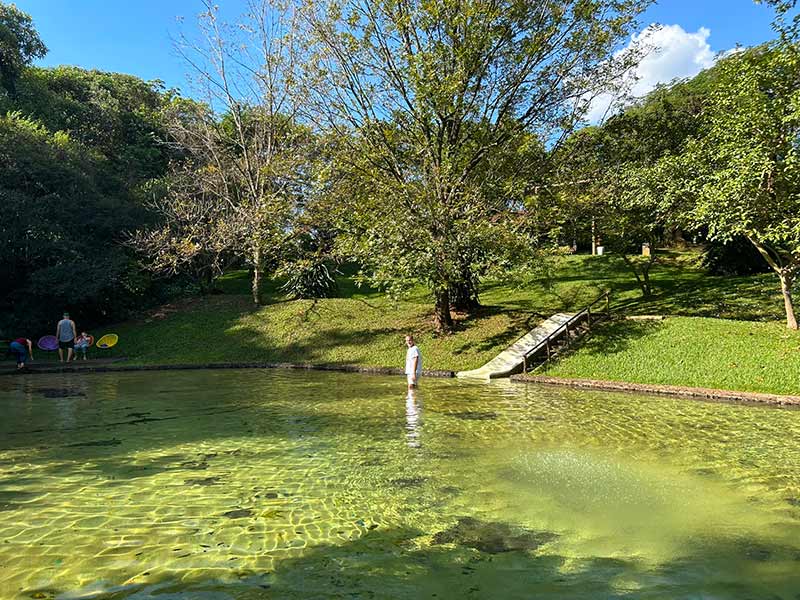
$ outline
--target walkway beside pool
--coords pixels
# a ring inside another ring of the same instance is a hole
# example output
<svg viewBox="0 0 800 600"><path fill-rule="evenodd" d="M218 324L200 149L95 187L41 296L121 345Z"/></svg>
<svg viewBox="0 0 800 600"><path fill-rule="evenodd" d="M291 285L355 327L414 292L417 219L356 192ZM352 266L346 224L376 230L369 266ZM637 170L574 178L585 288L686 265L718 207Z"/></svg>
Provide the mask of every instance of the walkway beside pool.
<svg viewBox="0 0 800 600"><path fill-rule="evenodd" d="M43 372L74 371L93 370L99 367L104 367L125 361L125 358L106 358L104 359L93 359L73 361L66 363L62 363L57 360L41 360L37 359L27 362L23 372L29 373L36 372ZM0 374L7 374L17 372L16 363L12 360L0 361Z"/></svg>

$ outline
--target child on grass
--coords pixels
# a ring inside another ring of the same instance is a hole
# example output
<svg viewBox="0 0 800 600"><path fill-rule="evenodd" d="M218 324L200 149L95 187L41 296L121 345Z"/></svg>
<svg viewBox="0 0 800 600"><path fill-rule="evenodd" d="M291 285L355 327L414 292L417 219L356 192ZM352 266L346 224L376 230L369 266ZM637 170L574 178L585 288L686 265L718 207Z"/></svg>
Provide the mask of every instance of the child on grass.
<svg viewBox="0 0 800 600"><path fill-rule="evenodd" d="M86 360L87 358L87 351L90 346L92 341L92 337L86 332L81 332L81 334L75 341L74 347L75 355L73 360L77 360L78 356L78 352L83 354L83 359Z"/></svg>

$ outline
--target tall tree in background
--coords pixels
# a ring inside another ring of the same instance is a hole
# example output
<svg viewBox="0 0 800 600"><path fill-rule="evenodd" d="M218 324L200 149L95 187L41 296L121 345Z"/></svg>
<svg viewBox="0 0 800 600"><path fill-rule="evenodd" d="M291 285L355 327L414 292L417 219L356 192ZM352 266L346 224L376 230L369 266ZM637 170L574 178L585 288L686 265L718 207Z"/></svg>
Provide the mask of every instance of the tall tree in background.
<svg viewBox="0 0 800 600"><path fill-rule="evenodd" d="M280 249L302 185L308 151L309 131L297 124L297 97L293 92L293 77L299 52L295 32L292 6L276 0L262 0L251 2L243 21L233 26L220 22L216 7L207 1L198 22L201 36L196 42L183 37L178 47L192 71L192 76L204 105L186 102L168 123L172 138L187 151L196 167L203 170L203 181L208 184L205 192L230 207L229 216L236 219L237 243L252 271L252 294L255 305L260 303L259 289L265 262L274 260Z"/></svg>
<svg viewBox="0 0 800 600"><path fill-rule="evenodd" d="M777 43L749 50L725 59L717 67L719 78L710 96L705 129L697 139L691 141L682 155L665 161L662 168L666 174L661 180L674 182L672 193L694 202L688 216L697 224L708 226L709 238L726 241L740 235L750 240L779 277L785 307L787 328L798 329L791 293L800 275L800 149L797 142L800 137L800 56L794 43L783 38Z"/></svg>
<svg viewBox="0 0 800 600"><path fill-rule="evenodd" d="M25 67L31 63L34 59L43 57L47 54L47 49L38 34L29 15L21 11L13 4L0 3L0 84L13 99L16 95L16 82Z"/></svg>
<svg viewBox="0 0 800 600"><path fill-rule="evenodd" d="M645 296L653 293L648 276L657 259L656 245L668 241L669 234L680 222L679 215L686 209L663 183L665 173L656 168L660 159L680 153L688 139L701 131L703 113L716 73L713 68L692 79L656 89L638 102L610 118L601 125L584 128L576 132L550 154L553 166L548 189L558 196L563 220L570 230L591 231L592 244L599 238L602 244L624 260ZM650 255L642 255L643 243L650 244Z"/></svg>
<svg viewBox="0 0 800 600"><path fill-rule="evenodd" d="M186 159L167 176L151 183L152 198L147 202L151 211L158 216L157 226L137 230L126 240L126 244L144 258L141 262L145 268L158 276L187 276L200 287L201 294L213 291L216 280L235 263L237 256L237 244L240 239L237 216L232 206L221 201L215 192L217 181L212 167L198 168Z"/></svg>
<svg viewBox="0 0 800 600"><path fill-rule="evenodd" d="M480 179L490 157L530 133L551 144L578 122L593 95L607 89L637 60L635 51L612 60L613 49L634 28L636 16L649 4L649 0L435 0L330 0L306 3L305 22L309 26L316 55L307 94L318 118L333 129L350 148L343 156L367 183L368 199L355 205L350 213L362 223L353 243L378 282L418 280L428 285L435 299L435 323L438 330L451 329L450 292L453 286L469 282L470 261L488 259L468 250L491 231L485 226L514 222L482 195Z"/></svg>

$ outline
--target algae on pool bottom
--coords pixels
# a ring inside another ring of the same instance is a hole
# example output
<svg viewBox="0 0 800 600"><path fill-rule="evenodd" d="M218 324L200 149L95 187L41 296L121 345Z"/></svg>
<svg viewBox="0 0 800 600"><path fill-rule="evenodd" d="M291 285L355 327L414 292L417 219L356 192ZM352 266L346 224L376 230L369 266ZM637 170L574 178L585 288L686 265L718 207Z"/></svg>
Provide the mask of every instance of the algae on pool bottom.
<svg viewBox="0 0 800 600"><path fill-rule="evenodd" d="M452 598L566 598L794 598L800 587L800 411L538 387L495 382L489 385L430 379L410 397L401 379L347 374L244 371L15 376L0 382L4 418L0 426L0 598Z"/></svg>

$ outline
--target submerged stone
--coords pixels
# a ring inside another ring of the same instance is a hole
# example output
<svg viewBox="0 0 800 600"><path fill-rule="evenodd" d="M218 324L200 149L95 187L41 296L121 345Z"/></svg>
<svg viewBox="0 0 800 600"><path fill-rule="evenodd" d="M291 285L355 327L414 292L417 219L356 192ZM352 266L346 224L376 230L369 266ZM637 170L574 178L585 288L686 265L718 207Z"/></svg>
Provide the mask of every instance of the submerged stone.
<svg viewBox="0 0 800 600"><path fill-rule="evenodd" d="M46 398L55 398L78 397L84 397L87 395L83 392L78 390L67 388L38 388L33 391L41 394Z"/></svg>
<svg viewBox="0 0 800 600"><path fill-rule="evenodd" d="M190 470L206 470L208 467L208 463L199 461L189 461L180 463L180 467Z"/></svg>
<svg viewBox="0 0 800 600"><path fill-rule="evenodd" d="M220 477L216 476L212 477L192 479L185 480L184 483L186 485L190 485L207 486L216 485L220 481Z"/></svg>
<svg viewBox="0 0 800 600"><path fill-rule="evenodd" d="M233 519L238 518L243 518L250 517L254 514L251 509L237 509L229 511L222 514L222 516Z"/></svg>
<svg viewBox="0 0 800 600"><path fill-rule="evenodd" d="M120 445L123 441L113 438L109 440L100 440L88 442L80 442L66 445L65 447L92 447L115 446Z"/></svg>
<svg viewBox="0 0 800 600"><path fill-rule="evenodd" d="M50 600L55 598L59 593L58 591L47 589L43 589L39 590L35 590L27 593L28 597L37 600Z"/></svg>
<svg viewBox="0 0 800 600"><path fill-rule="evenodd" d="M482 412L480 411L463 411L465 412L452 413L452 416L462 420L493 420L497 418L497 413L489 411Z"/></svg>
<svg viewBox="0 0 800 600"><path fill-rule="evenodd" d="M390 483L398 487L414 487L419 486L423 484L427 481L428 477L411 477L407 478L401 478L390 480Z"/></svg>
<svg viewBox="0 0 800 600"><path fill-rule="evenodd" d="M455 544L473 548L486 553L494 554L515 551L525 551L534 550L556 538L555 534L548 532L537 532L515 527L503 522L487 522L471 517L460 517L455 525L433 536L433 544Z"/></svg>
<svg viewBox="0 0 800 600"><path fill-rule="evenodd" d="M773 554L773 549L753 540L747 540L742 545L742 549L743 553L748 559L761 562L769 560Z"/></svg>

